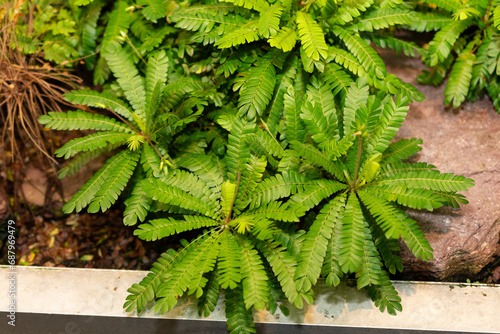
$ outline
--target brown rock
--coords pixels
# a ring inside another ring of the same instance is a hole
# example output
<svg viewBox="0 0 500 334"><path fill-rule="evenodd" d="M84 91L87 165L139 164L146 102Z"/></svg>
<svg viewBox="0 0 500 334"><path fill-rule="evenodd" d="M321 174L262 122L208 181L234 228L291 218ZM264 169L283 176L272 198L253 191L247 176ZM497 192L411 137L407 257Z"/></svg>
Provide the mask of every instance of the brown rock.
<svg viewBox="0 0 500 334"><path fill-rule="evenodd" d="M407 278L419 278L445 280L446 278L459 276L472 277L493 260L494 255L500 255L500 117L488 99L466 104L457 112L444 107L444 84L439 87L424 86L416 84L416 76L424 67L420 60L392 55L386 61L389 71L413 84L426 96L426 100L412 105L405 121L398 134L400 138L423 138L423 150L417 155L416 160L432 164L442 172L453 173L475 179L475 186L465 193L469 203L458 209L442 208L433 212L419 211L411 211L410 215L418 221L434 250L434 260L429 262L418 260L405 248L402 252L403 262Z"/></svg>
<svg viewBox="0 0 500 334"><path fill-rule="evenodd" d="M42 170L32 167L28 167L24 172L25 176L22 185L22 191L24 196L24 200L30 205L40 206L44 206L45 200L45 196L48 182L45 174Z"/></svg>

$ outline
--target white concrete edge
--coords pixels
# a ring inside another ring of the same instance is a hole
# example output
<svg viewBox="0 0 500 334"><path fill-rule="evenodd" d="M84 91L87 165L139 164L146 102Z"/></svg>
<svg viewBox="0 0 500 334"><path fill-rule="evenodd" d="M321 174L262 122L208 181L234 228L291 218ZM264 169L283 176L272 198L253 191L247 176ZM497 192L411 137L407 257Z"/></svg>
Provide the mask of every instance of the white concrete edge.
<svg viewBox="0 0 500 334"><path fill-rule="evenodd" d="M371 301L365 291L343 285L333 289L321 284L316 290L315 303L301 310L289 305L290 314L287 318L278 310L274 316L265 311L256 311L255 320L262 323L293 324L342 327L431 330L490 333L500 333L500 286L496 285L431 282L408 282L396 281L394 284L402 300L403 311L396 316L380 312ZM179 303L174 309L162 315L155 314L150 310L140 315L133 313L125 313L122 307L128 294L127 289L134 283L138 283L149 272L131 270L33 267L14 266L0 266L0 312L9 312L9 303L14 300L17 312L50 314L150 318L226 321L222 297L213 313L207 318L198 317L195 299L188 297L179 298ZM14 299L8 292L15 289Z"/></svg>

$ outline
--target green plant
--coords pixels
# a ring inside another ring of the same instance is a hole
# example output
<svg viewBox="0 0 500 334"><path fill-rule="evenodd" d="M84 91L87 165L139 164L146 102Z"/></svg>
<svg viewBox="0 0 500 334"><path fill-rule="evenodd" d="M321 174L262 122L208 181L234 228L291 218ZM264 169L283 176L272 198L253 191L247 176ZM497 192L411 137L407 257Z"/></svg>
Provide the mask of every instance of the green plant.
<svg viewBox="0 0 500 334"><path fill-rule="evenodd" d="M201 115L209 97L202 82L192 79L181 80L166 84L169 65L168 58L164 52L158 52L150 57L147 66L145 79L141 77L131 58L121 46L115 43L106 48L105 58L130 104L110 94L87 90L77 90L65 94L65 99L76 104L106 109L112 112L118 119L79 110L65 113L52 112L39 118L39 122L54 130L98 130L99 132L71 140L56 151L56 155L67 159L78 155L59 172L59 177L70 176L91 160L107 152L124 145L128 147L107 160L106 164L90 179L82 187L63 208L64 212L80 211L89 204L88 212L105 211L115 202L138 167L137 175L153 175L158 177L168 172L168 165L172 166L168 146L179 132ZM132 210L127 212L125 221L137 219L144 212ZM191 92L191 98L182 101L186 92ZM202 91L196 97L195 91Z"/></svg>
<svg viewBox="0 0 500 334"><path fill-rule="evenodd" d="M51 0L38 0L30 1L23 0L17 1L9 14L15 26L15 46L23 55L35 55L46 60L64 67L73 66L78 58L82 56L79 51L81 33L78 29L80 23L73 6L72 1L65 3L61 3Z"/></svg>
<svg viewBox="0 0 500 334"><path fill-rule="evenodd" d="M165 313L176 305L178 297L185 293L197 295L200 315L208 316L214 309L221 290L225 292L225 301L228 329L237 333L254 331L252 309L268 309L274 313L280 300L285 298L299 307L303 306L303 297L307 302L312 303L311 292L300 293L293 280L300 233L295 233L295 224L305 212L300 210L290 210L289 204L278 201L304 188L309 182L297 173L290 172L271 176L266 172L266 159L252 155L245 138L254 132L255 123L246 123L233 116L225 156L221 161L214 156L187 154L175 159L180 168L171 176L162 180L152 179L142 181L142 188L149 197L158 203L158 208L169 213L167 217L151 220L139 226L135 233L139 238L150 241L191 230L201 230L190 242L182 241L183 247L177 250L169 249L153 267L152 272L139 283L132 286L124 307L129 311L142 311L150 300L156 299L154 308L155 312Z"/></svg>
<svg viewBox="0 0 500 334"><path fill-rule="evenodd" d="M410 53L424 52L412 43L405 43L377 30L400 24L409 24L414 12L394 8L397 2L347 1L339 4L329 1L284 1L271 4L263 0L230 3L174 3L162 8L157 0L128 7L124 1L116 2L108 18L96 66L108 66L119 84L105 85L105 92L75 91L65 95L69 102L111 110L113 118L82 111L49 114L39 120L53 129L81 129L101 131L69 142L56 153L67 158L80 154L60 172L61 177L72 173L93 157L128 144L105 164L64 207L65 212L78 211L88 205L90 213L108 209L123 191L128 194L123 222L128 226L142 222L134 234L147 241L173 236L183 239L180 248L167 250L140 283L131 286L124 308L141 312L154 301L154 311L165 312L176 306L177 298L187 292L199 298L199 314L209 315L222 292L225 296L229 331L236 333L254 331L252 309L267 309L273 313L284 299L299 307L312 302L312 288L321 276L333 287L352 274L357 278L358 289L367 287L376 305L394 315L402 307L386 270L393 274L402 270L398 241L401 236L415 256L425 260L432 259L432 249L417 225L404 211L404 207L433 210L443 205L457 206L468 202L460 193L473 185L472 179L441 173L429 164L403 161L420 150L421 141L414 139L391 142L404 119L410 101L424 98L414 87L388 74L381 59L369 45L367 39ZM153 46L140 48L153 32L160 33ZM165 26L165 14L178 28Z"/></svg>
<svg viewBox="0 0 500 334"><path fill-rule="evenodd" d="M437 31L430 42L424 60L427 66L431 67L431 71L425 71L418 78L419 82L436 86L442 83L448 72L449 77L444 94L446 104L451 105L455 108L459 107L466 100L474 101L483 95L488 94L497 110L500 111L500 84L498 63L500 52L500 33L498 29L500 25L500 7L496 1L484 0L458 1L459 0L443 1L425 0L416 7L418 14L418 19L407 27L408 29L419 32Z"/></svg>
<svg viewBox="0 0 500 334"><path fill-rule="evenodd" d="M216 73L228 77L235 73L239 74L233 83L233 90L239 90L238 106L240 114L245 114L250 119L279 112L290 75L290 69L297 76L296 85L304 86L309 83L309 73L318 73L343 98L349 86L358 76L367 78L370 85L382 91L406 96L411 100L422 100L423 96L411 85L388 73L383 61L370 44L371 39L381 45L388 46L412 55L420 51L416 44L397 39L386 33L385 28L411 23L414 13L399 2L347 1L340 3L332 1L278 1L270 3L264 0L252 1L243 0L220 3L191 2L183 3L167 13L168 17L176 26L189 32L181 36L189 44L213 45L222 51L214 52L213 63L220 63Z"/></svg>
<svg viewBox="0 0 500 334"><path fill-rule="evenodd" d="M370 95L366 81L360 80L349 87L342 113L331 111L331 97L318 102L316 91L323 88L318 81L309 87L301 105L300 116L304 123L306 135L290 142L292 150L290 155L300 156L304 162L287 163L290 170L307 170L318 179L317 184L308 186L304 191L292 196L291 201L296 203L291 209L308 210L316 207L317 215L307 230L302 243L295 275L298 290L305 293L311 290L320 276L326 278L326 283L333 286L339 284L341 278L352 273L356 275L358 289L369 287L369 294L381 311L386 309L392 315L401 310L400 299L391 284L385 267L393 274L403 269L399 255L398 238L402 239L416 257L426 261L432 259L432 249L415 221L410 218L403 208L426 209L431 211L444 205L455 207L467 203L463 195L457 194L473 186L473 180L451 174L442 174L426 163L410 163L401 161L420 151L421 140L414 139L391 142L402 123L408 110L406 98L400 96ZM319 170L303 169L303 163L317 166ZM294 100L292 93L284 98Z"/></svg>

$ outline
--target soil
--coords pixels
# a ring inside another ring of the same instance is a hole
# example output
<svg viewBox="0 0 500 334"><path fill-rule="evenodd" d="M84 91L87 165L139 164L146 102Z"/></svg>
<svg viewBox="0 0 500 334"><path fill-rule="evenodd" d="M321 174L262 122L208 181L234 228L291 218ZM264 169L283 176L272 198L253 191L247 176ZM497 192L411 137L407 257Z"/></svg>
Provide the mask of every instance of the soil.
<svg viewBox="0 0 500 334"><path fill-rule="evenodd" d="M28 143L21 146L23 159L13 162L4 156L0 163L0 258L3 264L7 262L8 221L15 221L16 258L19 265L36 266L149 270L158 257L169 248L181 247L177 240L162 240L155 242L145 242L133 235L135 226L124 226L122 222L123 210L118 204L103 213L93 214L84 213L65 215L61 212L62 206L97 169L103 164L104 160L95 162L73 177L59 181L56 176L54 167ZM51 141L58 147L83 133L65 132L51 132ZM60 160L60 168L65 160ZM3 153L7 151L8 147L4 147Z"/></svg>

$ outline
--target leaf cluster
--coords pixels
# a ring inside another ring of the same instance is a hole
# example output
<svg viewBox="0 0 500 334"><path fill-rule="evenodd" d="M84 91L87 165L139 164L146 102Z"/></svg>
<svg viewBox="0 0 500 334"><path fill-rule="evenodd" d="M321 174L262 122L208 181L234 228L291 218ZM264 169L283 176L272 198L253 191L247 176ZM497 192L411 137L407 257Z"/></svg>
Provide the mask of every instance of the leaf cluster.
<svg viewBox="0 0 500 334"><path fill-rule="evenodd" d="M415 8L418 18L406 28L419 32L435 32L424 58L426 65L430 67L430 71L424 71L418 78L419 82L436 86L442 83L448 73L449 77L445 91L445 103L457 108L467 101L473 101L486 94L491 98L496 109L500 112L498 64L499 58L500 14L500 8L497 2L485 0L457 1L440 1L426 0Z"/></svg>
<svg viewBox="0 0 500 334"><path fill-rule="evenodd" d="M345 94L348 86L359 77L365 77L371 86L378 90L394 94L403 94L410 100L422 100L423 96L412 86L389 74L382 59L370 45L371 41L414 55L420 51L416 44L397 39L386 32L389 28L411 23L414 18L414 12L404 7L396 9L391 7L389 3L379 4L369 1L347 1L343 2L325 1L308 2L292 1L278 1L271 4L264 0L256 1L226 1L222 3L181 3L168 17L179 28L187 32L191 42L214 46L221 56L216 58L222 72L227 77L234 73L239 73L233 84L233 90L239 90L238 103L239 113L251 119L265 114L273 95L283 93L279 83L280 77L286 75L282 68L287 61L296 60L295 69L302 77L303 84L308 84L310 74L322 75ZM253 58L248 66L248 54Z"/></svg>
<svg viewBox="0 0 500 334"><path fill-rule="evenodd" d="M154 302L154 311L164 313L172 309L184 293L197 297L200 315L208 316L224 293L228 328L233 333L255 332L252 309L266 309L273 313L287 301L300 308L313 302L313 287L321 277L334 287L349 276L356 277L358 288L367 288L376 306L393 314L401 310L400 299L388 276L402 270L398 242L401 238L418 259L431 260L433 251L416 222L409 217L404 208L433 210L444 205L455 207L467 203L462 193L474 184L470 179L437 171L434 166L423 163L411 163L406 160L421 149L420 139L393 140L406 115L409 102L424 98L413 86L388 73L384 63L369 43L392 47L407 54L426 54L420 47L385 34L388 28L413 24L415 12L392 1L294 1L230 0L221 2L189 2L139 1L134 7L121 0L105 15L106 29L94 32L100 53L92 65L98 82L116 78L101 91L79 90L66 94L66 100L89 108L63 113L51 113L40 118L41 123L56 130L87 130L96 132L70 141L55 153L60 157L73 158L60 172L61 176L71 175L94 157L116 150L103 166L64 207L64 212L106 210L125 194L124 225L138 225L135 234L146 242L177 235L182 239L180 248L167 250L141 282L131 286L124 309L142 311ZM100 1L81 0L82 10L102 6ZM106 109L106 115L90 112L90 108Z"/></svg>
<svg viewBox="0 0 500 334"><path fill-rule="evenodd" d="M169 60L164 50L152 54L148 60L145 77L141 76L131 58L118 43L111 43L106 50L105 57L123 92L125 100L107 93L88 90L76 90L65 94L65 99L77 105L104 109L110 112L110 117L81 110L71 111L65 113L51 112L39 118L39 122L49 128L56 130L92 130L97 131L83 137L72 139L54 153L57 157L74 158L59 173L60 177L71 176L91 160L121 147L127 147L107 160L104 166L90 179L82 187L63 208L64 213L77 212L88 206L88 212L105 211L115 202L131 179L135 179L134 185L140 179L148 176L161 177L168 175L169 166L173 167L169 144L191 123L197 120L208 103L209 97L201 97L206 87L203 83L186 77L169 83ZM131 203L125 215L125 223L145 216L148 205L143 202L135 203L137 197L142 195L141 189L138 185L132 190Z"/></svg>

